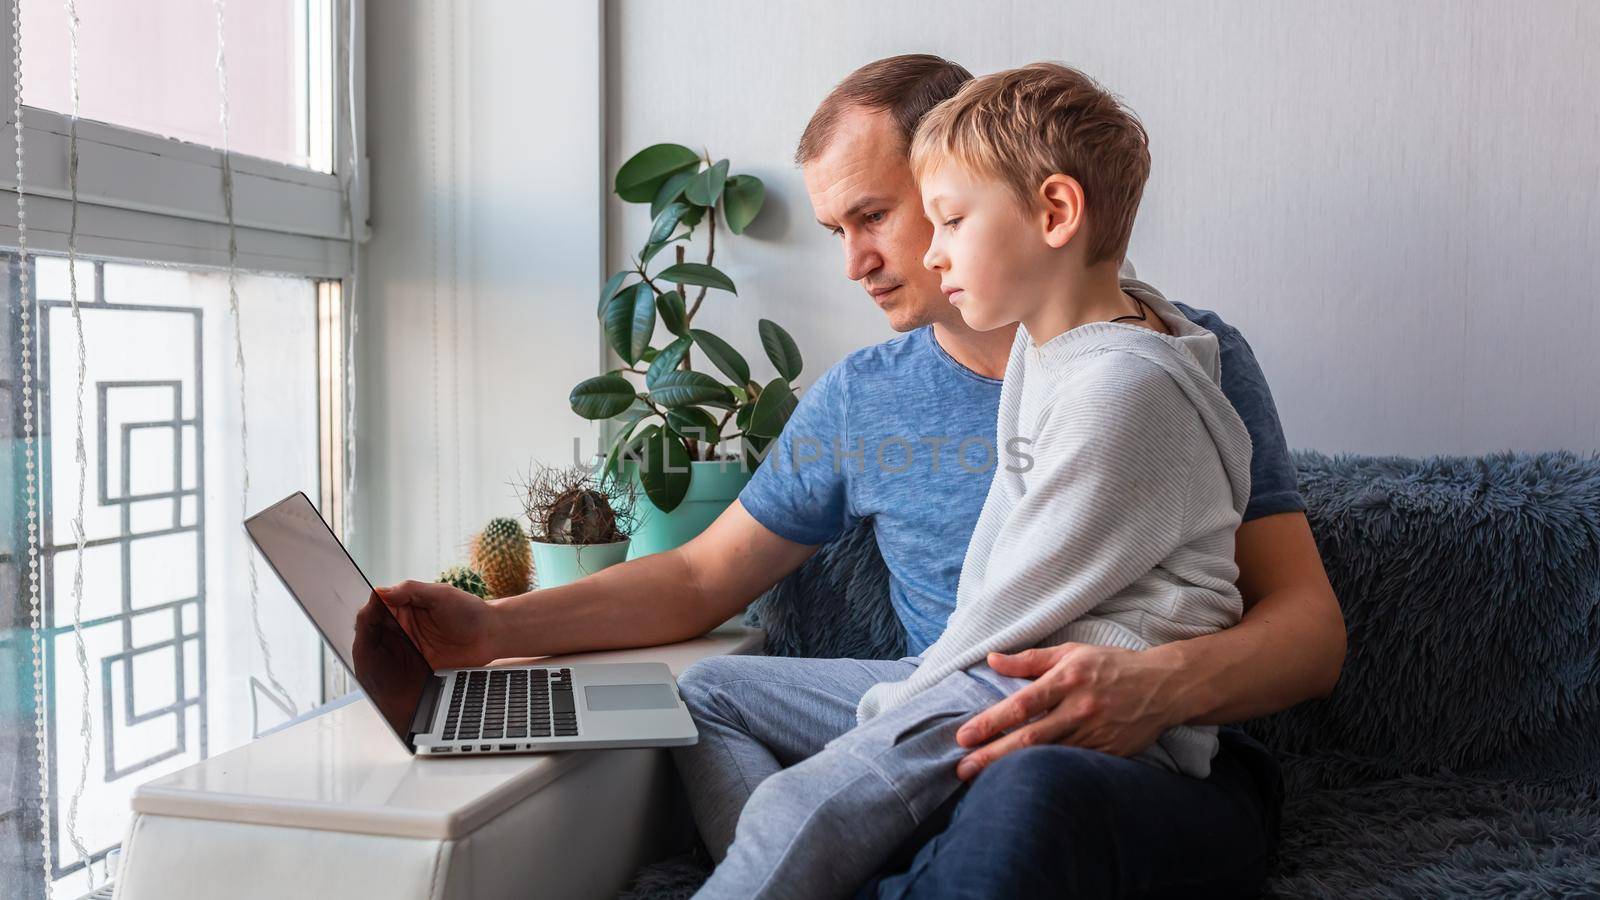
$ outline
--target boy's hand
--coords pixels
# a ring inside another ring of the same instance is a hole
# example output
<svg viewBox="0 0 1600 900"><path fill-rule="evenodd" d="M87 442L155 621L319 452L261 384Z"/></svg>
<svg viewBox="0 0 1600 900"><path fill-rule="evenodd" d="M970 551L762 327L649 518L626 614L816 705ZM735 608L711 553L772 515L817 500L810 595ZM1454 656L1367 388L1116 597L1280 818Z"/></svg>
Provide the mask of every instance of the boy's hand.
<svg viewBox="0 0 1600 900"><path fill-rule="evenodd" d="M1174 693L1170 680L1177 674L1149 653L1091 644L1068 643L1052 647L1031 649L1015 654L989 653L988 665L1002 675L1036 679L1032 683L971 719L956 733L957 742L964 747L978 747L961 760L956 774L968 781L996 759L1022 747L1056 743L1078 746L1120 756L1134 756L1149 747L1162 732L1176 724L1168 702Z"/></svg>
<svg viewBox="0 0 1600 900"><path fill-rule="evenodd" d="M503 656L494 641L500 630L495 627L496 608L480 598L445 584L407 581L391 587L375 589L377 594L434 668L472 667L485 665Z"/></svg>

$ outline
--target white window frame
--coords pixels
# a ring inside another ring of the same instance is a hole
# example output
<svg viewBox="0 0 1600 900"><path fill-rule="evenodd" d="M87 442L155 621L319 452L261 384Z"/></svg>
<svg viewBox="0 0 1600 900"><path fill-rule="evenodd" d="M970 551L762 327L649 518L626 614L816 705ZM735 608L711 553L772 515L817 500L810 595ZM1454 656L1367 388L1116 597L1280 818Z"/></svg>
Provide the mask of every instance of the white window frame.
<svg viewBox="0 0 1600 900"><path fill-rule="evenodd" d="M198 267L224 267L228 261L228 229L222 194L222 150L82 118L78 124L79 180L77 253L110 259ZM358 242L368 239L368 163L363 155L355 180L348 179L351 132L347 102L354 100L356 147L365 148L365 0L334 0L334 172L324 173L237 153L231 154L239 268L249 270L336 279L346 278L351 270L350 220L356 224ZM28 251L66 253L69 223L68 140L70 116L25 105L23 112ZM0 244L17 245L15 162L12 149L14 80L12 26L8 3L0 18L0 81L4 86L5 132L0 162ZM344 206L344 182L351 182L349 219Z"/></svg>
<svg viewBox="0 0 1600 900"><path fill-rule="evenodd" d="M355 147L365 148L365 0L333 0L333 172L326 173L234 152L231 156L238 268L245 270L339 281L341 304L360 303L353 291L351 222L361 245L369 239L369 165L363 150L354 179L349 178L353 116ZM191 268L219 268L227 266L229 232L222 190L222 150L99 121L78 120L79 172L77 254L114 261L167 264ZM22 113L28 253L67 253L71 207L68 174L70 115L24 105ZM5 123L0 152L0 246L18 246L13 105L14 79L12 25L8 2L0 15L0 80ZM324 704L345 694L350 686L341 665L324 649ZM350 209L344 208L348 186Z"/></svg>

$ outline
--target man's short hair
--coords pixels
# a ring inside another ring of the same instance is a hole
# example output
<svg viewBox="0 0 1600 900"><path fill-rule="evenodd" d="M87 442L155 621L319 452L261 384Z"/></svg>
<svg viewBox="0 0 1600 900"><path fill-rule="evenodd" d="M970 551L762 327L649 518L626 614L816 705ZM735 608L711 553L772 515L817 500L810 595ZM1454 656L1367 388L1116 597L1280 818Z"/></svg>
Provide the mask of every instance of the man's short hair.
<svg viewBox="0 0 1600 900"><path fill-rule="evenodd" d="M931 54L905 54L875 61L857 69L840 82L821 102L804 130L795 155L795 164L803 166L819 156L832 140L839 121L850 108L859 108L888 112L900 132L903 147L908 147L912 134L925 114L943 101L955 95L962 85L972 80L971 73L958 64Z"/></svg>
<svg viewBox="0 0 1600 900"><path fill-rule="evenodd" d="M1083 188L1088 222L1088 265L1124 257L1151 164L1146 131L1135 115L1116 97L1079 70L1055 63L1037 63L984 76L964 85L957 94L925 115L911 141L911 163L917 179L947 161L954 161L970 171L1006 182L1026 205L1035 204L1042 181L1056 173L1075 178Z"/></svg>

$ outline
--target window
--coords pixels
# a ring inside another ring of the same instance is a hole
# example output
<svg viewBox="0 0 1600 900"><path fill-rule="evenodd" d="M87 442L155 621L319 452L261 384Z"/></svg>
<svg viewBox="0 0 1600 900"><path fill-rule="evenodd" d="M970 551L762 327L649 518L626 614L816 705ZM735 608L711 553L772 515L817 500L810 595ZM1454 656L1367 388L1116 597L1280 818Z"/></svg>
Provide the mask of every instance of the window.
<svg viewBox="0 0 1600 900"><path fill-rule="evenodd" d="M132 790L138 783L238 745L323 701L320 640L264 564L259 574L258 614L273 665L265 668L248 599L249 546L239 523L244 451L239 424L239 374L233 361L226 274L80 260L80 308L88 357L83 397L88 481L85 485L82 628L88 663L88 705L95 723L75 829L94 859L120 842ZM86 696L76 658L72 587L79 558L74 529L79 471L75 457L77 358L65 259L33 256L39 421L47 425L40 446L40 509L48 795L59 827L52 844L67 897L82 891L73 876L81 866L64 827L85 755L78 725ZM251 492L258 507L295 490L319 486L319 285L308 278L243 275L238 280L246 358ZM19 555L8 551L2 559L7 593L26 595ZM21 308L14 295L8 306L12 334ZM12 632L27 647L28 632Z"/></svg>
<svg viewBox="0 0 1600 900"><path fill-rule="evenodd" d="M210 147L221 147L220 92L215 60L216 20L210 0L76 0L80 23L80 117ZM230 103L230 144L236 152L323 172L332 171L332 32L334 21L331 0L236 0L224 8ZM69 36L61 0L23 0L23 103L36 108L63 114L71 112Z"/></svg>
<svg viewBox="0 0 1600 900"><path fill-rule="evenodd" d="M246 455L252 512L295 490L305 490L340 532L344 527L351 273L367 207L360 161L360 44L361 0L236 0L225 7L233 229L224 192L215 6L203 0L79 0L80 119L72 121L67 22L61 3L23 0L20 32L27 254L20 255L9 90L0 190L0 514L0 884L6 897L78 897L106 883L109 856L126 833L131 792L141 782L237 746L347 690L314 631L263 560L256 559L257 603L250 604L250 546L240 524ZM23 312L32 328L26 352L34 414L41 628L31 628L23 412ZM75 270L86 358L82 416L87 479L78 475L78 342L67 285ZM233 240L245 375L235 365L228 275ZM78 665L74 580L82 563L80 628L88 678ZM67 159L74 132L79 152L76 209ZM84 495L81 560L74 526L80 485ZM0 48L11 53L10 17L1 16ZM78 724L85 709L92 727L86 751Z"/></svg>

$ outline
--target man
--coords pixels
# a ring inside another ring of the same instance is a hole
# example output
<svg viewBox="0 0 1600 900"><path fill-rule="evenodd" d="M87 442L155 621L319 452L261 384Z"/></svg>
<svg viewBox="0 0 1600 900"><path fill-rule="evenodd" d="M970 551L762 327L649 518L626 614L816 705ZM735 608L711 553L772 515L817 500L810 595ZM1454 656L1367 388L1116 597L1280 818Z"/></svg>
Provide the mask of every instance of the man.
<svg viewBox="0 0 1600 900"><path fill-rule="evenodd" d="M702 634L738 611L862 517L870 517L891 578L891 600L907 633L907 653L918 653L940 634L953 605L961 562L996 463L1008 448L992 448L999 389L1014 331L973 332L940 292L939 276L921 266L931 235L907 161L907 139L922 116L972 76L938 57L915 55L881 60L853 73L824 100L805 131L797 154L817 220L841 239L848 277L865 288L902 336L853 354L819 378L742 496L701 535L681 548L616 566L576 583L486 605L443 586L408 583L384 595L435 665L478 665L495 658L667 643ZM1242 892L1258 886L1275 837L1281 787L1270 755L1235 729L1226 729L1209 778L1200 781L1130 761L1176 724L1224 724L1272 712L1332 691L1344 656L1344 626L1312 539L1268 387L1242 337L1212 313L1178 306L1184 316L1219 335L1225 392L1251 431L1253 493L1235 542L1245 617L1232 629L1140 652L1073 643L994 659L994 669L1036 682L972 720L957 737L972 750L958 772L972 782L943 831L920 847L910 865L864 888L868 896L1016 896ZM722 726L761 736L761 694L807 687L764 679L761 657L710 659L685 673L679 686L699 710L725 710ZM720 809L694 810L712 856L724 853L743 797L731 790ZM854 724L854 709L819 696L813 714L840 734ZM790 765L821 747L772 746L762 765ZM801 465L800 440L849 456ZM989 468L972 464L973 438L989 438Z"/></svg>

